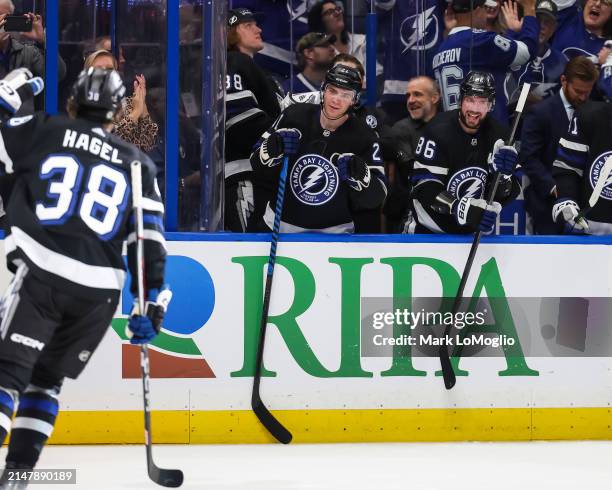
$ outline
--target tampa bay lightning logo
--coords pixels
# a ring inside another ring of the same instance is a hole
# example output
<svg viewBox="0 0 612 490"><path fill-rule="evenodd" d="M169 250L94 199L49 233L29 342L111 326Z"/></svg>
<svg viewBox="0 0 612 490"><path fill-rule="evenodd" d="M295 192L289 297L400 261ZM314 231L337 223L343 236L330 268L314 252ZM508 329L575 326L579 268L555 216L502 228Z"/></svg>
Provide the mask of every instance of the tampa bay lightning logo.
<svg viewBox="0 0 612 490"><path fill-rule="evenodd" d="M589 177L590 183L593 188L595 187L600 177L601 172L604 166L607 159L612 157L612 151L608 151L601 154L596 158L591 166L590 171ZM606 183L602 191L600 197L607 200L612 200L612 173L608 173Z"/></svg>
<svg viewBox="0 0 612 490"><path fill-rule="evenodd" d="M291 21L294 21L302 18L305 23L307 22L306 16L308 9L308 0L300 0L296 2L294 1L287 1L287 9L289 13Z"/></svg>
<svg viewBox="0 0 612 490"><path fill-rule="evenodd" d="M291 170L290 177L290 187L292 192L299 201L307 205L316 206L323 205L332 199L337 191L338 187L338 174L335 166L325 158L315 154L308 154L299 158Z"/></svg>
<svg viewBox="0 0 612 490"><path fill-rule="evenodd" d="M437 44L439 36L439 23L435 13L436 5L424 11L406 18L402 23L400 27L400 38L404 47L402 54L409 50L422 51L429 49Z"/></svg>
<svg viewBox="0 0 612 490"><path fill-rule="evenodd" d="M460 170L451 176L448 182L447 189L451 194L457 198L469 197L474 198L481 198L487 179L487 173L483 168L477 167L469 167Z"/></svg>

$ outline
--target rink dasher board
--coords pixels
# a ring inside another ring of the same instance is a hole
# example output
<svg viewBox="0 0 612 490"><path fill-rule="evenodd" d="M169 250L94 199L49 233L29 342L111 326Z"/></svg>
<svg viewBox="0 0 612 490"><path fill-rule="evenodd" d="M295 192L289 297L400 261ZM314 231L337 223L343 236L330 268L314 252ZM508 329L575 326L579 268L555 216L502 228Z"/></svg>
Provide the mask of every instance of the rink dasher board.
<svg viewBox="0 0 612 490"><path fill-rule="evenodd" d="M278 374L262 380L262 397L294 433L296 442L346 441L590 439L611 439L612 360L605 358L526 358L525 363L538 375L504 376L505 358L462 359L459 366L470 374L458 377L457 388L448 392L435 372L440 368L436 359L414 358L411 365L418 374L382 376L392 365L392 358L342 358L356 351L342 342L342 325L355 321L355 298L393 296L393 282L405 273L406 260L436 261L460 275L469 249L468 239L449 237L360 237L289 236L281 238L270 316L286 313L298 298L305 310L295 319L308 348L294 341L294 349L310 350L310 364L304 370L272 321L269 325L264 366ZM172 337L191 342L199 354L184 355L162 347L151 346L169 362L180 365L181 359L204 360L215 377L177 377L151 380L156 441L169 443L266 442L271 440L250 412L249 402L252 379L246 361L245 329L255 329L258 322L244 313L259 276L262 283L269 245L264 235L242 236L168 234L169 277L176 262L180 262L179 278L190 266L208 275L215 295L209 316L202 325L190 326L191 333L166 332ZM593 238L504 237L485 240L478 252L466 291L471 294L485 266L497 270L506 296L537 297L609 297L612 283L610 240ZM139 379L124 379L126 342L111 328L79 381L66 381L61 400L62 412L52 441L56 443L137 443L142 441L141 387ZM202 297L190 298L197 284L174 281L173 323L191 323ZM413 296L440 296L442 289L440 274L428 265L413 266ZM9 274L3 269L0 275L1 286L8 284ZM303 365L308 356L297 354ZM314 376L312 363L320 365ZM116 318L126 318L120 309Z"/></svg>

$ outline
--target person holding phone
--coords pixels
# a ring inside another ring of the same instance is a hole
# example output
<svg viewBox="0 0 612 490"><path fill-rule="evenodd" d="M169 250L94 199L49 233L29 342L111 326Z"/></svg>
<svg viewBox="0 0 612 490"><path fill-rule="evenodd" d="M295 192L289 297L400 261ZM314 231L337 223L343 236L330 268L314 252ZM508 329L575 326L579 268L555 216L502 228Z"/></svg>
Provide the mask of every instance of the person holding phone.
<svg viewBox="0 0 612 490"><path fill-rule="evenodd" d="M41 16L30 12L23 15L15 15L15 8L12 0L0 0L0 79L16 68L28 68L34 76L44 76L45 56L45 34ZM61 81L66 76L66 65L58 52L58 77ZM26 103L20 113L32 112L32 108ZM17 39L19 33L22 39Z"/></svg>

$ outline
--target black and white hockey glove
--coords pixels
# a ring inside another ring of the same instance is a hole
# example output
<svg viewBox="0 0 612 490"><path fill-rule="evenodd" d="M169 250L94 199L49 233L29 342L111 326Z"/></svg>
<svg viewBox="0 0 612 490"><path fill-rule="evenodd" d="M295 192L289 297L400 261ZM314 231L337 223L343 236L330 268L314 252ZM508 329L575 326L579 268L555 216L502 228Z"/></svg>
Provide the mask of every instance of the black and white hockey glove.
<svg viewBox="0 0 612 490"><path fill-rule="evenodd" d="M42 78L38 77L33 77L32 73L26 68L19 68L8 73L4 79L0 80L0 107L10 116L14 115L21 107L23 103L42 92L44 85Z"/></svg>
<svg viewBox="0 0 612 490"><path fill-rule="evenodd" d="M291 128L280 128L271 133L262 144L260 150L260 159L263 164L272 167L277 165L281 160L283 156L289 156L294 155L298 152L301 135L299 130Z"/></svg>
<svg viewBox="0 0 612 490"><path fill-rule="evenodd" d="M161 291L154 289L149 290L147 294L147 300L145 304L145 314L141 315L137 299L135 300L133 308L129 318L126 332L132 344L142 344L150 342L160 331L168 305L172 297L172 293L168 286L165 284Z"/></svg>
<svg viewBox="0 0 612 490"><path fill-rule="evenodd" d="M489 233L493 231L497 217L501 211L502 207L500 203L496 202L489 204L483 199L479 199L464 197L459 200L455 200L452 205L452 213L455 217L459 225L471 227L473 229L478 229L485 233Z"/></svg>
<svg viewBox="0 0 612 490"><path fill-rule="evenodd" d="M587 220L580 215L580 208L576 202L570 199L564 198L560 198L553 204L552 213L553 221L560 224L564 223L564 232L574 234L585 234L589 232L589 226Z"/></svg>
<svg viewBox="0 0 612 490"><path fill-rule="evenodd" d="M354 190L361 191L369 186L371 178L371 175L369 167L365 161L357 155L350 153L346 153L342 154L333 154L331 160L337 167L340 181L345 182Z"/></svg>

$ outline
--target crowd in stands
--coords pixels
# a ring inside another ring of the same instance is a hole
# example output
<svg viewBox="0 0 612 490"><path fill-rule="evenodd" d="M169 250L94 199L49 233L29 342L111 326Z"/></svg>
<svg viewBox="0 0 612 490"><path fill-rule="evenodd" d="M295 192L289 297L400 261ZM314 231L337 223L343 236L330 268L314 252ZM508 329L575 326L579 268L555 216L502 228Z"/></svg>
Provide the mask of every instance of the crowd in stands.
<svg viewBox="0 0 612 490"><path fill-rule="evenodd" d="M459 108L461 84L471 70L491 73L495 81L495 99L489 116L508 127L523 83L532 84L517 139L519 174L530 233L555 234L569 231L561 219L554 220L553 209L561 197L555 179L559 140L563 140L576 110L594 104L608 103L612 98L612 0L427 0L377 0L372 2L378 17L376 73L377 101L365 101L366 32L364 19L372 4L368 1L314 0L271 2L260 0L233 0L227 22L227 77L225 144L225 229L230 232L256 231L271 191L259 185L250 163L252 149L286 108L296 103L321 103L321 87L331 66L344 63L361 72L363 93L351 112L375 132L383 161L387 196L377 209L353 213L355 233L407 233L414 211L412 201L415 152L427 126L445 112ZM128 44L114 48L108 35L87 42L77 54L59 56L59 77L68 79L84 66L111 67L120 72L129 90L114 131L149 154L158 165L161 184L164 179L165 88L163 84L163 65L154 59L163 53L142 55ZM182 53L179 167L182 229L198 229L202 130L199 126L201 70ZM40 16L29 12L33 30L23 33L0 32L0 72L24 65L36 75L44 72L44 30ZM200 2L186 2L181 7L181 48L198 47L201 41ZM77 17L61 27L61 42L79 38L86 19ZM10 0L0 0L0 27L15 8ZM146 22L163 24L163 17L144 14L143 37L147 38ZM578 206L584 206L588 196L582 195ZM294 28L287 30L291 18Z"/></svg>
<svg viewBox="0 0 612 490"><path fill-rule="evenodd" d="M383 205L365 221L355 212L355 232L408 233L415 212L412 201L415 150L426 127L443 112L459 109L461 83L471 70L491 73L495 82L495 98L490 115L503 126L511 125L513 112L523 83L531 84L524 117L517 132L518 175L522 183L521 198L526 206L530 233L555 234L581 231L567 226L559 213L553 218L554 203L567 197L559 195L555 180L554 162L558 160L559 142L565 135L576 110L585 105L608 102L612 96L612 3L608 0L565 1L545 0L498 1L494 0L453 0L449 2L375 2L379 19L377 74L380 98L366 111L379 138L389 192ZM361 68L366 62L364 32L348 32L347 5L335 0L312 1L306 14L308 30L294 41L296 63L292 77L279 60L275 66L273 50L266 49L266 41L277 37L269 22L253 13L259 3L244 1L229 14L238 15L235 26L228 26L234 37L241 24L255 26L259 45L248 53L251 63L269 83L268 90L282 99L281 110L288 106L288 102L321 103L319 93L327 71L341 55L352 55ZM244 224L247 216L260 213L257 196L267 194L257 186L257 174L244 180L249 182L248 199L234 194L225 207L244 211L241 225L226 221L226 230L249 231ZM243 120L237 129L233 118L230 131L238 133L243 144L254 145L262 130ZM264 127L277 117L276 109L267 112L260 104L259 122ZM245 86L227 100L228 111L240 114L235 94L247 91ZM247 148L231 160L249 161ZM226 139L226 152L235 147L235 138ZM245 52L239 45L229 46L230 51ZM354 110L356 115L365 108L360 106ZM228 73L239 73L235 66ZM588 195L581 198L583 207Z"/></svg>

